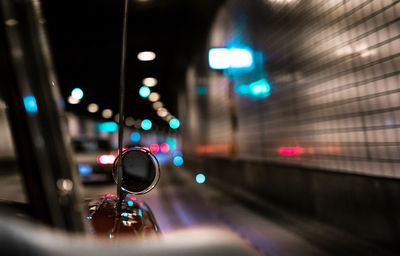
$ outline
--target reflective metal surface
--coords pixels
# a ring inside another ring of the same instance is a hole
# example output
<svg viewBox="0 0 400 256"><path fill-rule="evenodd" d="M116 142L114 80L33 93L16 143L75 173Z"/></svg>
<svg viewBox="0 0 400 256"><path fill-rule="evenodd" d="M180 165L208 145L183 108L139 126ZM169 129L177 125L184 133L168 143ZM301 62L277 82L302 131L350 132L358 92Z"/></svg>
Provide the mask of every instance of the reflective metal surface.
<svg viewBox="0 0 400 256"><path fill-rule="evenodd" d="M111 239L120 236L118 235L129 236L142 236L159 233L160 231L157 223L150 208L144 203L136 199L136 197L127 194L121 204L121 212L118 214L118 204L119 202L117 196L112 194L108 194L100 198L89 201L88 206L89 211L88 213L87 220L90 224L89 231L97 236Z"/></svg>
<svg viewBox="0 0 400 256"><path fill-rule="evenodd" d="M118 156L114 163L113 170L113 175L116 182L117 178L119 160L122 159L121 168L122 172L121 177L122 175L121 187L123 191L136 194L141 194L146 193L153 189L157 183L160 177L160 169L158 161L154 154L153 154L146 148L134 147L136 148L131 148L124 151L121 156L122 157Z"/></svg>

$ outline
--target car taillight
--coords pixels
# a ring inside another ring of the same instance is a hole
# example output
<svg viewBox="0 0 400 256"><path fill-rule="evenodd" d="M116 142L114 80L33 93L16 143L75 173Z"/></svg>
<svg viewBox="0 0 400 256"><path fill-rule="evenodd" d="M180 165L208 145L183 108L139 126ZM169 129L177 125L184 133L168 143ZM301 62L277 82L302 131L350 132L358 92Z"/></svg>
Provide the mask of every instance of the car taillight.
<svg viewBox="0 0 400 256"><path fill-rule="evenodd" d="M161 152L166 153L168 153L170 149L170 146L166 143L162 143L160 146L160 148Z"/></svg>
<svg viewBox="0 0 400 256"><path fill-rule="evenodd" d="M150 151L155 154L159 152L159 145L157 144L153 144L151 145L150 146Z"/></svg>
<svg viewBox="0 0 400 256"><path fill-rule="evenodd" d="M113 155L99 155L97 158L97 162L100 164L104 165L113 164L116 157Z"/></svg>

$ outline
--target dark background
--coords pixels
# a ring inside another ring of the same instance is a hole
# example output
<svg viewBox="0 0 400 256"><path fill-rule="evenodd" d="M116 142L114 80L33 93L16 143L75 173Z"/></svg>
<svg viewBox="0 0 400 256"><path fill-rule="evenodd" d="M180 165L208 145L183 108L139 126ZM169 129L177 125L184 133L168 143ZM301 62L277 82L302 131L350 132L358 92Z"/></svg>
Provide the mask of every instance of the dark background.
<svg viewBox="0 0 400 256"><path fill-rule="evenodd" d="M158 79L158 85L150 89L161 94L161 100L171 114L177 115L177 92L184 89L186 68L195 52L200 50L206 42L208 31L218 7L222 4L222 0L203 1L199 0L190 1L180 0L155 0L151 1L129 1L127 40L126 116L131 116L137 119L149 118L160 130L168 127L167 123L157 116L150 101L139 96L138 92L143 78L150 76ZM101 118L101 111L106 108L110 108L117 114L121 51L121 44L124 0L114 1L106 0L94 1L56 1L44 0L43 4L44 14L55 61L56 70L58 74L62 94L65 100L70 94L72 89L78 87L84 91L84 97L80 104L74 105L66 104L67 111L71 111L81 115L86 115ZM149 62L142 62L137 59L138 52L147 50L154 51L157 59ZM94 102L98 104L100 108L96 114L92 114L87 111L87 105Z"/></svg>

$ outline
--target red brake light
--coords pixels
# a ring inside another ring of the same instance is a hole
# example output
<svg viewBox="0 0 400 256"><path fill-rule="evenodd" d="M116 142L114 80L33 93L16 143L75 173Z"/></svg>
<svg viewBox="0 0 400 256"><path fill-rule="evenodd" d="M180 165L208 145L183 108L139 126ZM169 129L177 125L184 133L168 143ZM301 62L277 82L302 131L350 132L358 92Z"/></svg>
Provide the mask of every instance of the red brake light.
<svg viewBox="0 0 400 256"><path fill-rule="evenodd" d="M159 152L159 145L157 144L153 144L151 145L150 146L150 150L153 154L154 152L154 154Z"/></svg>
<svg viewBox="0 0 400 256"><path fill-rule="evenodd" d="M97 158L97 162L100 164L105 165L109 164L113 164L116 157L113 155L99 155Z"/></svg>
<svg viewBox="0 0 400 256"><path fill-rule="evenodd" d="M166 153L168 153L170 149L169 145L166 143L162 143L160 146L160 148L161 152Z"/></svg>

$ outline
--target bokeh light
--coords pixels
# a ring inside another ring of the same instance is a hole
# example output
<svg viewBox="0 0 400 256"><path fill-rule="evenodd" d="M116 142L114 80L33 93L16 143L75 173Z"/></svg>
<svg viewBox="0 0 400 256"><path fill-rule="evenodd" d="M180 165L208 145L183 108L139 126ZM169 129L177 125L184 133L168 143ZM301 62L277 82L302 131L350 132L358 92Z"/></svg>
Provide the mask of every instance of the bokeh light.
<svg viewBox="0 0 400 256"><path fill-rule="evenodd" d="M175 129L179 128L180 124L180 121L176 118L171 119L169 122L169 126L173 129Z"/></svg>
<svg viewBox="0 0 400 256"><path fill-rule="evenodd" d="M75 97L69 96L67 100L69 104L76 104L80 103L80 100L73 98Z"/></svg>
<svg viewBox="0 0 400 256"><path fill-rule="evenodd" d="M34 96L32 95L28 95L24 97L23 100L25 108L28 113L37 113L38 110L36 100Z"/></svg>
<svg viewBox="0 0 400 256"><path fill-rule="evenodd" d="M176 148L176 138L170 137L166 139L166 143L169 145L170 149L171 149L175 150Z"/></svg>
<svg viewBox="0 0 400 256"><path fill-rule="evenodd" d="M136 132L132 132L130 137L132 142L139 142L141 138L140 133Z"/></svg>
<svg viewBox="0 0 400 256"><path fill-rule="evenodd" d="M137 56L137 58L141 61L151 61L155 59L156 58L156 54L154 52L150 51L142 51L144 52L139 52Z"/></svg>
<svg viewBox="0 0 400 256"><path fill-rule="evenodd" d="M141 128L144 130L150 130L152 127L152 122L150 120L146 119L144 119L141 123Z"/></svg>
<svg viewBox="0 0 400 256"><path fill-rule="evenodd" d="M253 53L250 49L240 48L229 48L231 49L223 48L211 48L208 55L209 63L210 68L214 69L243 68L253 68Z"/></svg>
<svg viewBox="0 0 400 256"><path fill-rule="evenodd" d="M92 103L88 105L88 108L87 108L90 113L95 113L99 110L99 106L95 103Z"/></svg>
<svg viewBox="0 0 400 256"><path fill-rule="evenodd" d="M167 116L168 115L168 111L164 108L159 108L157 111L158 116L163 117Z"/></svg>
<svg viewBox="0 0 400 256"><path fill-rule="evenodd" d="M82 176L86 176L92 173L92 166L88 165L83 165L79 164L79 171Z"/></svg>
<svg viewBox="0 0 400 256"><path fill-rule="evenodd" d="M81 100L82 99L84 94L83 95L83 91L79 88L76 88L72 90L71 95L74 99L79 100Z"/></svg>
<svg viewBox="0 0 400 256"><path fill-rule="evenodd" d="M148 77L144 79L143 78L142 84L143 82L143 85L150 87L156 86L158 82L156 78L152 77Z"/></svg>
<svg viewBox="0 0 400 256"><path fill-rule="evenodd" d="M139 95L144 98L148 97L149 96L151 92L150 88L146 86L142 86L139 90Z"/></svg>
<svg viewBox="0 0 400 256"><path fill-rule="evenodd" d="M181 166L183 164L183 160L182 156L178 155L174 157L173 160L174 165L179 166Z"/></svg>
<svg viewBox="0 0 400 256"><path fill-rule="evenodd" d="M117 123L113 122L105 122L101 123L95 123L94 126L96 131L105 132L113 132L117 131L118 127Z"/></svg>
<svg viewBox="0 0 400 256"><path fill-rule="evenodd" d="M153 109L157 110L162 107L163 107L163 103L158 101L154 103L153 104Z"/></svg>
<svg viewBox="0 0 400 256"><path fill-rule="evenodd" d="M102 115L104 119L105 118L107 119L112 117L113 113L111 109L105 109L102 111Z"/></svg>
<svg viewBox="0 0 400 256"><path fill-rule="evenodd" d="M168 114L168 115L164 117L164 120L168 122L172 119L174 118L174 116L170 114Z"/></svg>
<svg viewBox="0 0 400 256"><path fill-rule="evenodd" d="M203 184L206 180L206 178L204 174L200 173L196 175L196 179L195 177L197 183L199 184Z"/></svg>
<svg viewBox="0 0 400 256"><path fill-rule="evenodd" d="M97 157L97 161L99 164L106 165L113 164L116 157L117 156L111 155L100 155Z"/></svg>
<svg viewBox="0 0 400 256"><path fill-rule="evenodd" d="M125 120L125 125L128 126L132 126L136 123L135 122L134 118L130 117L126 117Z"/></svg>
<svg viewBox="0 0 400 256"><path fill-rule="evenodd" d="M118 113L114 115L114 121L118 123L119 123L119 113Z"/></svg>
<svg viewBox="0 0 400 256"><path fill-rule="evenodd" d="M160 146L160 148L161 152L166 153L168 153L170 150L170 146L166 143L162 143Z"/></svg>
<svg viewBox="0 0 400 256"><path fill-rule="evenodd" d="M149 101L154 102L158 101L160 99L160 95L158 93L154 92L152 92L149 96L149 98L148 96Z"/></svg>
<svg viewBox="0 0 400 256"><path fill-rule="evenodd" d="M156 153L158 153L160 148L158 144L151 144L150 147L150 151L155 154Z"/></svg>

